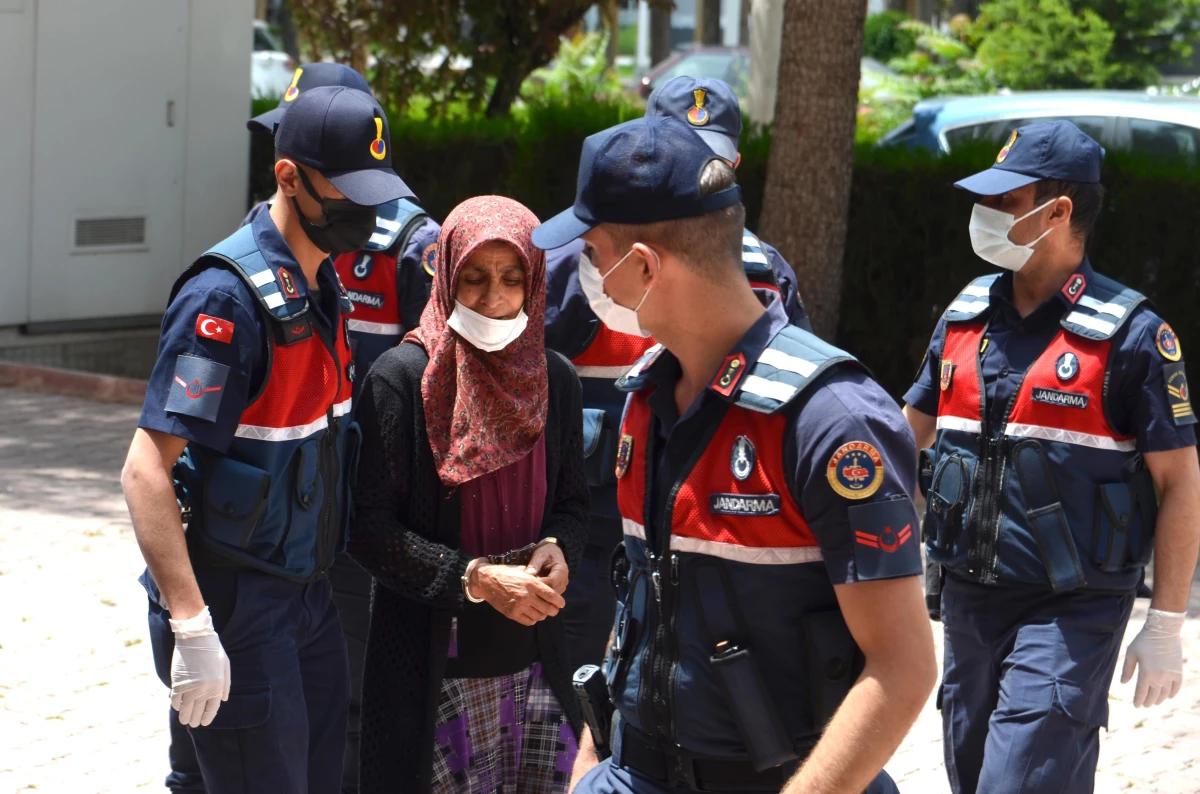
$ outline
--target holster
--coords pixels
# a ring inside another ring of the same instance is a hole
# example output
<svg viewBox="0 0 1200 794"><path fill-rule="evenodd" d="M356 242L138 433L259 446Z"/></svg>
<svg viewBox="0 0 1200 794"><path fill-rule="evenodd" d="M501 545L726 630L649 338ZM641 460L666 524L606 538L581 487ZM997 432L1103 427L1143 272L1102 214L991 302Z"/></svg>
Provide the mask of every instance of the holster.
<svg viewBox="0 0 1200 794"><path fill-rule="evenodd" d="M925 570L925 602L930 620L941 622L941 595L944 583L945 572L942 566L927 559Z"/></svg>
<svg viewBox="0 0 1200 794"><path fill-rule="evenodd" d="M612 755L610 739L614 709L601 669L595 665L583 665L573 676L573 687L579 700L585 723L589 729L597 756L601 761Z"/></svg>

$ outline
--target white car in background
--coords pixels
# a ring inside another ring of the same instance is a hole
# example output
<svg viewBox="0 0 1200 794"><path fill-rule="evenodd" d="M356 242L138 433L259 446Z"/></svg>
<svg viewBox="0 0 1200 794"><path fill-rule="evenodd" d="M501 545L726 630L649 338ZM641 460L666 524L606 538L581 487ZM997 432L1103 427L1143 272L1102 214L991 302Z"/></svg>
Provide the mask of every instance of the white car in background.
<svg viewBox="0 0 1200 794"><path fill-rule="evenodd" d="M281 97L290 85L296 66L295 61L284 51L263 21L255 19L251 77L251 98Z"/></svg>

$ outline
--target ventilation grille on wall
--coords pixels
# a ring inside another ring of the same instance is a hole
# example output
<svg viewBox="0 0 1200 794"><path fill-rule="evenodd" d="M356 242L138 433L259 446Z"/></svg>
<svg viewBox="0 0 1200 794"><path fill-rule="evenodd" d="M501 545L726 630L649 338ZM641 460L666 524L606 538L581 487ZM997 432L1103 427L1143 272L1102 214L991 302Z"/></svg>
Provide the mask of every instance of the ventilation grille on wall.
<svg viewBox="0 0 1200 794"><path fill-rule="evenodd" d="M130 216L126 217L75 218L73 247L80 251L99 249L142 247L146 246L146 216Z"/></svg>

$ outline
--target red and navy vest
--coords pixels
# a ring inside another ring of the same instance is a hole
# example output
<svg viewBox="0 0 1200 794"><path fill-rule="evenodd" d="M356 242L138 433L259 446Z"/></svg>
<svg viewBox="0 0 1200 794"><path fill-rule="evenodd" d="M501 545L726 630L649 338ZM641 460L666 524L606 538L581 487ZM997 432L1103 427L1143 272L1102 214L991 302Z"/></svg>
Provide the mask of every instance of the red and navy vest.
<svg viewBox="0 0 1200 794"><path fill-rule="evenodd" d="M837 624L846 648L857 654L841 617L817 541L791 491L785 469L783 438L799 397L831 367L858 366L854 358L796 327L786 326L755 361L739 361L740 368L722 370L712 387L732 400L708 400L701 410L712 412L706 435L682 442L695 445L676 483L658 482L659 492L669 494L662 516L648 502L658 453L644 374L663 349L653 347L617 385L631 393L622 422L617 467L619 505L624 528L625 578L619 583L615 644L605 675L621 718L666 747L726 758L746 758L748 741L741 732L713 658L718 642L751 650L789 742L798 748L815 742L825 723L814 715L836 704L820 702L811 676L822 677L811 649L813 631L827 634L830 621ZM820 614L823 625L808 630L813 615ZM737 615L733 625L719 615Z"/></svg>
<svg viewBox="0 0 1200 794"><path fill-rule="evenodd" d="M224 455L197 444L189 444L175 468L175 477L188 496L191 517L187 530L190 542L229 560L294 580L309 581L321 576L345 544L349 498L348 477L358 436L350 420L353 370L345 315L354 310L343 294L337 330L332 333L313 317L306 297L299 296L289 276L272 269L256 244L249 224L208 251L178 280L172 294L204 268L224 266L241 277L256 296L268 335L268 372L240 418L232 443Z"/></svg>
<svg viewBox="0 0 1200 794"><path fill-rule="evenodd" d="M1153 491L1136 450L1136 439L1115 429L1106 410L1113 338L1145 297L1097 274L1087 280L1077 273L1063 289L1071 303L1049 345L1029 368L999 428L988 427L980 362L984 349L993 275L973 281L947 309L940 371L937 435L924 531L930 558L962 578L986 584L1048 587L1060 592L1075 589L1133 589L1150 552L1153 523Z"/></svg>
<svg viewBox="0 0 1200 794"><path fill-rule="evenodd" d="M619 420L625 401L625 395L615 388L614 381L622 376L656 343L652 337L641 337L614 331L598 321L595 334L584 350L572 359L583 386L583 396L588 415L584 433L595 433L595 437L584 437L585 448L590 450L589 463L594 456L607 464L589 469L589 481L593 488L592 510L595 514L615 517L615 502L612 491L611 465L607 465L615 458L615 434L605 429ZM752 287L769 289L779 295L780 289L769 260L756 236L748 230L743 230L743 266Z"/></svg>
<svg viewBox="0 0 1200 794"><path fill-rule="evenodd" d="M354 315L348 322L357 370L365 375L377 357L400 342L406 330L402 324L398 271L406 247L414 232L428 217L424 210L406 199L380 207L376 233L363 251L339 255L334 260L334 265L354 307ZM432 256L422 256L422 265L428 274L433 277Z"/></svg>

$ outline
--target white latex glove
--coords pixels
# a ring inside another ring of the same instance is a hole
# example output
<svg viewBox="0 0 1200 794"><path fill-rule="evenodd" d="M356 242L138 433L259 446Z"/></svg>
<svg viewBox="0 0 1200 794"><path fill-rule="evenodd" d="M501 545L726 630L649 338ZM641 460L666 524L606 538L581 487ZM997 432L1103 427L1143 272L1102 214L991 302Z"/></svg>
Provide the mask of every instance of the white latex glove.
<svg viewBox="0 0 1200 794"><path fill-rule="evenodd" d="M171 672L171 704L179 713L179 723L192 727L207 726L213 721L221 702L229 699L231 677L229 660L215 631L209 609L205 607L202 612L190 619L169 621L175 636L175 644Z"/></svg>
<svg viewBox="0 0 1200 794"><path fill-rule="evenodd" d="M1181 688L1183 663L1181 631L1187 613L1173 613L1150 608L1144 626L1128 647L1121 680L1123 684L1131 680L1135 669L1139 667L1134 707L1155 706L1176 695Z"/></svg>

